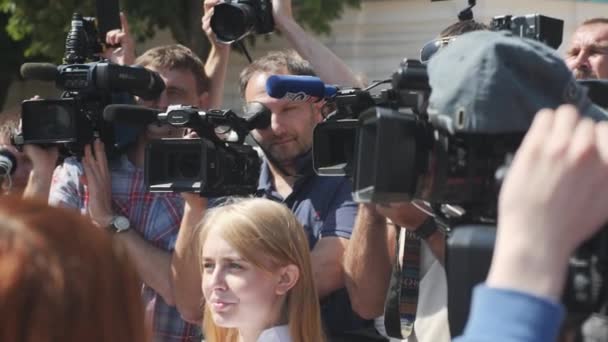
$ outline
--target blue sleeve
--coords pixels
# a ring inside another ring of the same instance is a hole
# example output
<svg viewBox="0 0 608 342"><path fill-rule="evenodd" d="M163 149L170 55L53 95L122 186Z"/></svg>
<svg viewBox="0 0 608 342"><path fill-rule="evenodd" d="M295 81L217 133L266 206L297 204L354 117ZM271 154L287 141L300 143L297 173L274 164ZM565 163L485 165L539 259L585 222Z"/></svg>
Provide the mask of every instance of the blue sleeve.
<svg viewBox="0 0 608 342"><path fill-rule="evenodd" d="M517 291L502 289L491 288L484 285L480 285L475 288L471 308L471 312L463 335L453 341L458 342L476 342L481 341L510 342L556 341L565 312L563 307L559 304L543 298Z"/></svg>
<svg viewBox="0 0 608 342"><path fill-rule="evenodd" d="M321 229L321 237L340 237L350 239L355 222L358 210L358 204L352 200L352 186L350 180L343 178L337 188L334 197L329 206L329 210Z"/></svg>

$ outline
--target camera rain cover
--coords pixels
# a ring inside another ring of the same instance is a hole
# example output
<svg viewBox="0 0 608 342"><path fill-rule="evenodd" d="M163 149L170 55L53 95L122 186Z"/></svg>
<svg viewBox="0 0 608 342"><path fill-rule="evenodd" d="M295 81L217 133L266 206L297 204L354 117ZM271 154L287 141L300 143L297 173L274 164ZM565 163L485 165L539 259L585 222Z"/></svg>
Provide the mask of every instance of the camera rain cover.
<svg viewBox="0 0 608 342"><path fill-rule="evenodd" d="M556 108L563 104L572 104L578 107L582 114L597 120L604 120L608 118L608 113L592 103L586 94L586 89L576 83L572 74L558 54L554 50L539 42L514 36L508 32L475 31L462 35L431 58L428 66L429 82L432 88L428 110L429 116L434 125L451 133L471 133L492 134L525 132L529 127L535 114L542 108Z"/></svg>

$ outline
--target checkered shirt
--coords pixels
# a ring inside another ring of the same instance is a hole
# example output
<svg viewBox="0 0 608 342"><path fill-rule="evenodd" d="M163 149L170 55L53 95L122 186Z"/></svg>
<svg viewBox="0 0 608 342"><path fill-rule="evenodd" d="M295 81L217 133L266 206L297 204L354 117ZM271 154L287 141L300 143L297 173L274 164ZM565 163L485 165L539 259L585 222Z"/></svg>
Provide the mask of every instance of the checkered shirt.
<svg viewBox="0 0 608 342"><path fill-rule="evenodd" d="M126 216L130 221L131 227L147 241L153 245L165 251L172 251L175 245L184 207L184 202L181 196L175 193L151 193L146 191L144 183L144 174L142 169L136 168L124 155L109 164L112 178L112 204L114 213ZM201 341L202 334L199 328L182 320L176 308L168 305L159 294L144 283L142 289L142 296L146 309L147 317L153 317L154 341L178 342ZM62 165L56 169L53 178L49 200L49 204L79 209L81 213L86 215L89 201L89 195L87 187L83 181L84 174L82 166L75 158L67 158Z"/></svg>

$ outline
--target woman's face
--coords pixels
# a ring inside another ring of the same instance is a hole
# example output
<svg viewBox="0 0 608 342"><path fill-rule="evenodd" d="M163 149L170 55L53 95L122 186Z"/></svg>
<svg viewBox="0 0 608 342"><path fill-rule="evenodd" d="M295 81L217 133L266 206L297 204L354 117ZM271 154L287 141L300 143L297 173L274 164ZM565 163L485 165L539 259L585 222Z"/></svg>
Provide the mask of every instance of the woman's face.
<svg viewBox="0 0 608 342"><path fill-rule="evenodd" d="M218 232L221 228L211 228L203 245L203 265L202 288L206 303L212 314L216 325L227 328L235 328L254 327L260 329L264 329L275 325L280 318L283 293L280 286L281 278L280 271L270 272L257 267L243 259L239 253L226 241L222 238Z"/></svg>

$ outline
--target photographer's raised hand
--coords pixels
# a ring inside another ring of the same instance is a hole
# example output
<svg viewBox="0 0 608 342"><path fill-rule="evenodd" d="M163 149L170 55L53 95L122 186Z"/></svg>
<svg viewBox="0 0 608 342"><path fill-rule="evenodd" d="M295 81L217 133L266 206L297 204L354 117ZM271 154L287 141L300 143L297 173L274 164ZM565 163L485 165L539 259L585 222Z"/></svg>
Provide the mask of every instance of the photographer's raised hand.
<svg viewBox="0 0 608 342"><path fill-rule="evenodd" d="M204 13L201 19L202 29L207 36L211 44L211 49L205 63L205 74L211 81L211 85L209 89L209 108L218 108L222 106L224 91L224 86L226 77L229 58L231 48L229 44L220 43L211 28L210 22L214 12L214 8L221 0L205 0L203 9Z"/></svg>
<svg viewBox="0 0 608 342"><path fill-rule="evenodd" d="M291 45L298 53L302 57L311 63L317 75L326 83L331 84L335 84L343 86L360 87L364 86L361 81L347 65L327 47L320 42L311 34L305 31L295 20L293 15L292 0L272 0L273 12L273 16L276 28L280 31Z"/></svg>
<svg viewBox="0 0 608 342"><path fill-rule="evenodd" d="M291 0L272 0L273 12L273 16L275 21L275 25L281 30L287 22L294 21L294 20Z"/></svg>
<svg viewBox="0 0 608 342"><path fill-rule="evenodd" d="M104 228L109 226L113 220L112 201L112 191L111 176L103 143L98 139L91 145L85 146L85 152L82 160L88 193L89 198L88 211L91 220L98 226Z"/></svg>
<svg viewBox="0 0 608 342"><path fill-rule="evenodd" d="M220 43L217 38L211 27L210 21L214 13L214 7L218 4L222 2L221 0L204 0L203 16L201 19L202 29L207 36L213 48L221 51L231 49L229 44Z"/></svg>
<svg viewBox="0 0 608 342"><path fill-rule="evenodd" d="M124 65L131 65L135 63L136 56L135 51L135 43L130 31L128 21L125 14L121 12L120 15L121 27L123 28L109 31L106 35L106 43L109 47L104 53L104 57L117 64ZM112 47L117 46L119 47Z"/></svg>
<svg viewBox="0 0 608 342"><path fill-rule="evenodd" d="M492 287L517 290L558 301L562 292L569 257L577 246L597 232L608 219L608 122L595 123L589 119L581 117L573 106L563 106L555 111L543 110L537 114L531 127L515 156L502 188L499 199L497 240L487 284Z"/></svg>

